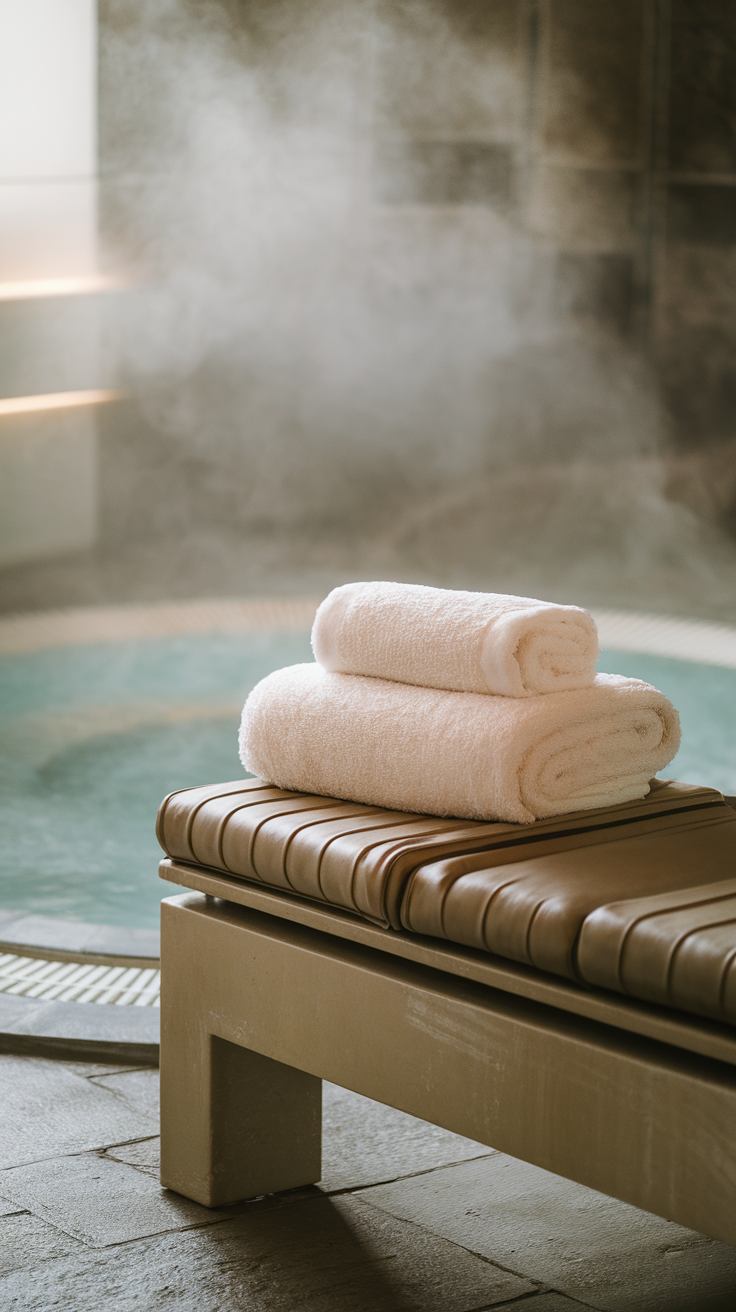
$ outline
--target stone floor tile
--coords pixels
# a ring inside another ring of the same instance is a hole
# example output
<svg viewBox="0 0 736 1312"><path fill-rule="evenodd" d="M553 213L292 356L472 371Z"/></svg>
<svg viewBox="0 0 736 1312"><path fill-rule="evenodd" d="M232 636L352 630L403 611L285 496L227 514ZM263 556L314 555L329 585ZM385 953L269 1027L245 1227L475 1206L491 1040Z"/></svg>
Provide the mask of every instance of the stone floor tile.
<svg viewBox="0 0 736 1312"><path fill-rule="evenodd" d="M499 1153L483 1161L466 1163L360 1193L361 1198L397 1217L422 1225L435 1233L606 1312L732 1312L736 1302L736 1249Z"/></svg>
<svg viewBox="0 0 736 1312"><path fill-rule="evenodd" d="M110 1064L78 1061L64 1061L63 1064L68 1071L84 1077L96 1079L102 1076L116 1075L149 1068L129 1064Z"/></svg>
<svg viewBox="0 0 736 1312"><path fill-rule="evenodd" d="M140 1068L112 1074L91 1077L91 1082L98 1087L110 1092L125 1102L130 1108L143 1115L152 1117L158 1128L159 1114L159 1070L152 1068Z"/></svg>
<svg viewBox="0 0 736 1312"><path fill-rule="evenodd" d="M507 1304L500 1305L494 1312L585 1312L591 1305L582 1303L555 1292L540 1292L540 1293L523 1297Z"/></svg>
<svg viewBox="0 0 736 1312"><path fill-rule="evenodd" d="M346 1189L394 1179L491 1153L489 1148L337 1086L323 1082L323 1173L321 1188L327 1191Z"/></svg>
<svg viewBox="0 0 736 1312"><path fill-rule="evenodd" d="M207 1225L232 1216L232 1209L208 1209L160 1187L157 1178L104 1154L85 1153L80 1155L51 1159L12 1169L3 1174L1 1183L7 1198L67 1233L94 1247L101 1247L198 1225Z"/></svg>
<svg viewBox="0 0 736 1312"><path fill-rule="evenodd" d="M160 1136L154 1137L131 1143L119 1145L107 1149L104 1155L117 1161L128 1164L152 1176L158 1181L160 1173Z"/></svg>
<svg viewBox="0 0 736 1312"><path fill-rule="evenodd" d="M158 1132L158 1118L141 1099L120 1096L117 1090L83 1077L67 1069L63 1063L43 1059L0 1054L0 1169L120 1142L143 1138ZM0 1196L5 1192L0 1176ZM129 1076L113 1077L122 1081Z"/></svg>
<svg viewBox="0 0 736 1312"><path fill-rule="evenodd" d="M19 1211L11 1215L3 1215L0 1221L0 1272L29 1269L51 1259L65 1257L79 1250L82 1246L74 1239L43 1220L25 1211Z"/></svg>
<svg viewBox="0 0 736 1312"><path fill-rule="evenodd" d="M164 1307L167 1312L322 1312L473 1312L506 1304L532 1290L534 1286L437 1237L349 1197L329 1198L314 1195L187 1233L148 1239L99 1252L87 1250L79 1258L41 1264L33 1272L0 1277L0 1307L10 1312L47 1312L54 1306L78 1312L99 1312L102 1307L119 1312L143 1312Z"/></svg>

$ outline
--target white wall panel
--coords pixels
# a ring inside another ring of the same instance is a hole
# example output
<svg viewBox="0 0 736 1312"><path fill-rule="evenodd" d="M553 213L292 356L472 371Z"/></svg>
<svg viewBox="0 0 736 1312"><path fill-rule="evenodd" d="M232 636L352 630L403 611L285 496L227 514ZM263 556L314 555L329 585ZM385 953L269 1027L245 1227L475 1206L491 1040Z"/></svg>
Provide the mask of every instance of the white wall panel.
<svg viewBox="0 0 736 1312"><path fill-rule="evenodd" d="M96 6L92 0L0 0L0 178L7 180L89 177L96 172Z"/></svg>
<svg viewBox="0 0 736 1312"><path fill-rule="evenodd" d="M0 0L0 282L93 275L97 266L96 111L97 14L95 0Z"/></svg>

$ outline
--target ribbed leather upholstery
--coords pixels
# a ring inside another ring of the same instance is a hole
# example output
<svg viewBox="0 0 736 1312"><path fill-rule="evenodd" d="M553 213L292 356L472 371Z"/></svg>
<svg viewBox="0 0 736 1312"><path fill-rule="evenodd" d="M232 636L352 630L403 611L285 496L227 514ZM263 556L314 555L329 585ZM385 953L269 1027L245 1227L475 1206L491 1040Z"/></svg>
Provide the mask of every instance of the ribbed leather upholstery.
<svg viewBox="0 0 736 1312"><path fill-rule="evenodd" d="M714 883L610 904L596 909L583 923L578 949L578 968L584 981L630 994L635 997L679 1007L711 1017L736 1023L736 861L732 852L730 866L734 877Z"/></svg>
<svg viewBox="0 0 736 1312"><path fill-rule="evenodd" d="M401 927L400 906L405 882L419 861L459 852L475 851L496 839L527 832L527 827L433 818L281 790L254 778L174 793L164 800L158 813L157 834L164 851L173 859L208 866L347 909L383 926Z"/></svg>
<svg viewBox="0 0 736 1312"><path fill-rule="evenodd" d="M482 854L419 865L408 882L402 906L402 923L407 930L446 938L572 978L598 984L576 960L577 942L587 918L599 908L634 897L662 895L686 889L696 897L698 886L714 884L730 874L736 864L736 814L714 790L667 784L641 803L608 809L609 824L586 834L582 829L559 838L555 845L541 842L533 859L490 865ZM621 987L610 968L606 977L606 987ZM586 962L596 955L592 948Z"/></svg>
<svg viewBox="0 0 736 1312"><path fill-rule="evenodd" d="M171 858L221 870L353 911L376 923L450 938L518 957L519 953L486 943L477 929L479 893L493 891L494 868L530 869L548 886L553 858L565 887L588 889L583 915L602 901L590 896L589 857L571 865L576 849L608 844L622 834L644 835L677 824L679 834L694 824L736 817L715 792L678 785L655 785L648 799L523 825L437 819L281 790L256 779L242 779L235 782L180 791L166 798L159 811L157 831L161 845ZM642 888L618 880L605 900ZM517 921L511 915L509 945L518 939ZM508 884L507 874L496 879Z"/></svg>
<svg viewBox="0 0 736 1312"><path fill-rule="evenodd" d="M715 790L655 781L647 799L524 825L437 819L281 790L254 778L177 792L164 799L156 828L163 850L175 860L212 868L352 911L377 924L451 940L583 982L736 1023L736 813Z"/></svg>

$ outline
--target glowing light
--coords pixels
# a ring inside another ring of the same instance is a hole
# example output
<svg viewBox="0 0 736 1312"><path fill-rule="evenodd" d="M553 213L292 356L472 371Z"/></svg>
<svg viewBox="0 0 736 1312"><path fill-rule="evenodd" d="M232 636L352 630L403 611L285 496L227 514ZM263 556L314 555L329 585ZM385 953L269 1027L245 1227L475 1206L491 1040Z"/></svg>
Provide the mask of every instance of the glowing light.
<svg viewBox="0 0 736 1312"><path fill-rule="evenodd" d="M99 404L119 399L124 395L119 390L92 390L0 399L0 417Z"/></svg>
<svg viewBox="0 0 736 1312"><path fill-rule="evenodd" d="M7 301L36 298L86 294L106 291L122 287L124 285L119 278L101 275L84 276L0 282L0 301Z"/></svg>

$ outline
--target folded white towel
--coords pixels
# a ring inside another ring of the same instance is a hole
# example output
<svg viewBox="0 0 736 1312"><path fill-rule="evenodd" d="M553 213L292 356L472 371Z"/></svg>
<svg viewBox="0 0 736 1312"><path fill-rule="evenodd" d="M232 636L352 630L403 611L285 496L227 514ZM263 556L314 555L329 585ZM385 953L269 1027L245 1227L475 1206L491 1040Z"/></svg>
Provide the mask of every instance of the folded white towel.
<svg viewBox="0 0 736 1312"><path fill-rule="evenodd" d="M680 741L678 712L660 692L641 681L600 674L589 688L521 699L438 690L324 671L318 664L303 664L276 671L258 684L245 703L240 732L240 755L245 769L282 788L408 811L474 819L522 822L645 797L650 778L673 758Z"/></svg>
<svg viewBox="0 0 736 1312"><path fill-rule="evenodd" d="M518 697L591 686L600 652L595 623L586 610L509 595L458 591L386 582L349 583L332 591L318 609L312 633L312 644L316 660L329 671L378 677L426 687Z"/></svg>

